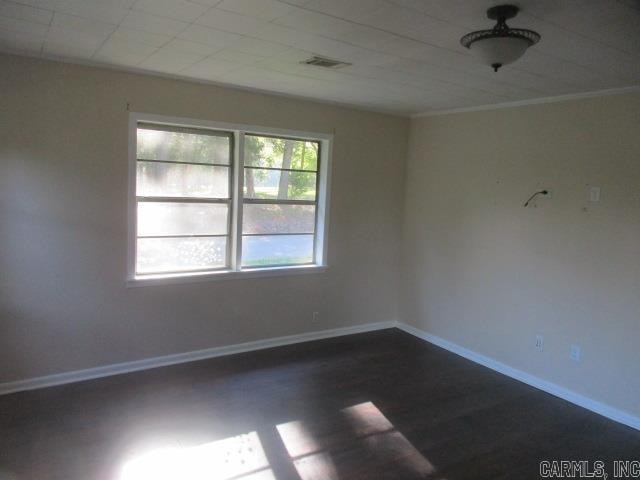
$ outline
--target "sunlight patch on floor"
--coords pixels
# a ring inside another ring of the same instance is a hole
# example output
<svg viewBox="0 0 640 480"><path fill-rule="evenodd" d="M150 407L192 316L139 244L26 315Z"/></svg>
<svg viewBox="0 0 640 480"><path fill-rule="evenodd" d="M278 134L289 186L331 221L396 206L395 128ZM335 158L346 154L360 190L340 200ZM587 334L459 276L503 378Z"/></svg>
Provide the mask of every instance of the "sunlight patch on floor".
<svg viewBox="0 0 640 480"><path fill-rule="evenodd" d="M362 440L369 451L379 458L385 458L394 459L394 462L405 468L414 472L419 476L433 475L436 471L435 467L419 452L403 434L396 430L393 425L372 402L366 402L341 410L350 423L353 430L357 436L363 436Z"/></svg>
<svg viewBox="0 0 640 480"><path fill-rule="evenodd" d="M380 411L372 402L366 402L343 409L342 408L341 413L350 425L355 435L359 437L379 433L390 431L394 429L393 425Z"/></svg>
<svg viewBox="0 0 640 480"><path fill-rule="evenodd" d="M292 458L308 455L321 450L320 446L303 422L299 421L293 421L283 424L277 425L277 429L285 444L288 454Z"/></svg>
<svg viewBox="0 0 640 480"><path fill-rule="evenodd" d="M397 472L402 478L432 478L436 473L436 469L372 402L365 402L340 410L336 415L330 416L322 423L310 423L302 421L292 421L277 425L276 429L301 480L345 480L359 466L350 462L336 462L335 456L344 454L345 450L364 450L369 467L376 466ZM132 459L124 465L119 480L277 480L256 431L190 447L177 445L153 450Z"/></svg>
<svg viewBox="0 0 640 480"><path fill-rule="evenodd" d="M329 453L323 452L313 454L293 460L294 465L302 480L339 480L340 477L333 461Z"/></svg>
<svg viewBox="0 0 640 480"><path fill-rule="evenodd" d="M154 450L125 463L119 480L210 480L214 478L218 480L276 480L271 470L257 432L251 432L221 440L191 447L173 447Z"/></svg>
<svg viewBox="0 0 640 480"><path fill-rule="evenodd" d="M406 437L396 430L394 426L371 401L340 410L342 418L350 428L349 437L341 439L350 448L363 448L370 454L374 463L392 464L401 472L410 472L411 477L424 478L436 474L436 469L411 443ZM298 473L302 480L340 480L340 475L330 453L336 439L331 437L336 433L325 433L324 442L315 436L311 429L300 420L281 424L276 427ZM339 450L339 445L334 450Z"/></svg>

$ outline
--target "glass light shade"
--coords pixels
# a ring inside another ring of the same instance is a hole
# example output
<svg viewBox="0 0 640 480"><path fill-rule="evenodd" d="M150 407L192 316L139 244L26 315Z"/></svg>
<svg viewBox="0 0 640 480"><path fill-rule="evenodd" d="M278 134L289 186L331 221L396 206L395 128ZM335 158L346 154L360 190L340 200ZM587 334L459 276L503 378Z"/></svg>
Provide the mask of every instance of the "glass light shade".
<svg viewBox="0 0 640 480"><path fill-rule="evenodd" d="M507 65L519 59L525 52L531 43L525 39L517 37L512 37L503 36L481 39L472 43L469 47L470 51L484 63L491 66L496 65Z"/></svg>

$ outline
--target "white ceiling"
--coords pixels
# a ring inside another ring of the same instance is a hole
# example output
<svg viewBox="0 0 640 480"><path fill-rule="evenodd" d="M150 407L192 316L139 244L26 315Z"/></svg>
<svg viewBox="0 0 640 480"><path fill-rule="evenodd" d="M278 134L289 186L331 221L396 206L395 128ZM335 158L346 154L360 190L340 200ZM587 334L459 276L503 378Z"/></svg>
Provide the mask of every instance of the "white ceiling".
<svg viewBox="0 0 640 480"><path fill-rule="evenodd" d="M0 49L14 53L113 65L371 108L405 114L523 100L636 85L640 84L640 0L524 0L515 2L523 11L509 24L538 31L543 39L520 60L496 73L478 63L459 45L459 38L470 31L493 26L485 16L485 9L501 2L494 0L15 0L0 0ZM303 65L299 62L315 54L353 63L336 71Z"/></svg>

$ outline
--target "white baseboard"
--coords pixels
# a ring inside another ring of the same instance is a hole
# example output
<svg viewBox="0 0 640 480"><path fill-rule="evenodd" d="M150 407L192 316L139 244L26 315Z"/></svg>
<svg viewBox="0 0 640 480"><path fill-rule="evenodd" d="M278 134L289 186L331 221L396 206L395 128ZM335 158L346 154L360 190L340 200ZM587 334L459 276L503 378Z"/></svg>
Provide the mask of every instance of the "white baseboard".
<svg viewBox="0 0 640 480"><path fill-rule="evenodd" d="M232 345L168 355L74 371L14 381L0 384L0 395L83 381L86 380L183 363L234 354L311 341L396 327L398 322L391 321L387 322L372 323L279 337Z"/></svg>
<svg viewBox="0 0 640 480"><path fill-rule="evenodd" d="M181 353L121 363L4 383L0 383L0 395L77 382L120 374L234 354L311 341L396 327L410 334L486 367L539 389L615 421L640 430L640 418L629 413L618 409L522 371L407 324L394 321L372 323L266 339L250 342Z"/></svg>
<svg viewBox="0 0 640 480"><path fill-rule="evenodd" d="M631 414L585 396L558 385L517 369L493 359L446 340L405 323L397 323L397 328L426 341L472 361L558 397L615 421L636 429L640 431L640 418Z"/></svg>

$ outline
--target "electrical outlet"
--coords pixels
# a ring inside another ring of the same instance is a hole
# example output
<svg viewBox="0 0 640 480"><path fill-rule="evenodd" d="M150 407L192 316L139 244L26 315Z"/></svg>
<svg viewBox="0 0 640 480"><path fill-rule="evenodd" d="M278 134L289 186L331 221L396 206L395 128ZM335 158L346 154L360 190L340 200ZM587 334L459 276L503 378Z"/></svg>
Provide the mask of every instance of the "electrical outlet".
<svg viewBox="0 0 640 480"><path fill-rule="evenodd" d="M319 320L320 314L318 311L314 311L312 314L312 318L313 322L317 322Z"/></svg>
<svg viewBox="0 0 640 480"><path fill-rule="evenodd" d="M542 352L544 348L544 339L542 335L536 335L535 340L535 347L537 351Z"/></svg>
<svg viewBox="0 0 640 480"><path fill-rule="evenodd" d="M570 348L570 358L576 362L580 362L581 360L581 347L578 345L573 344Z"/></svg>
<svg viewBox="0 0 640 480"><path fill-rule="evenodd" d="M600 187L595 186L591 186L589 189L589 201L592 203L596 203L600 202L601 191Z"/></svg>

